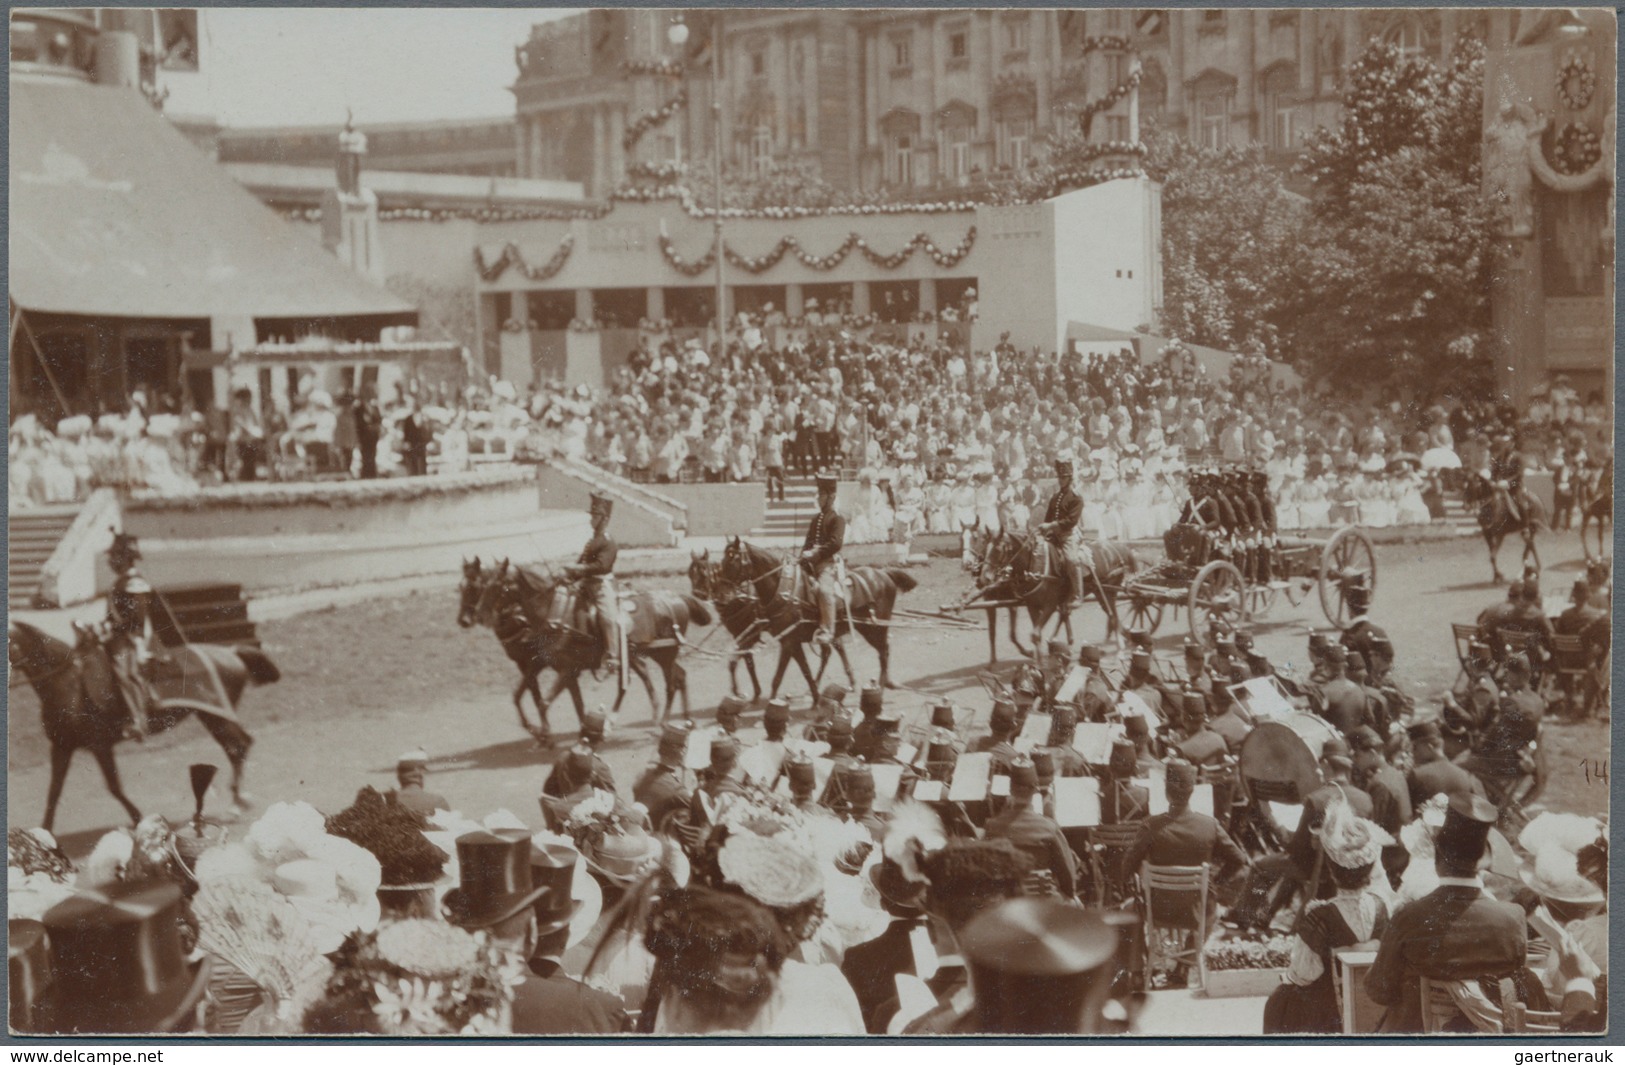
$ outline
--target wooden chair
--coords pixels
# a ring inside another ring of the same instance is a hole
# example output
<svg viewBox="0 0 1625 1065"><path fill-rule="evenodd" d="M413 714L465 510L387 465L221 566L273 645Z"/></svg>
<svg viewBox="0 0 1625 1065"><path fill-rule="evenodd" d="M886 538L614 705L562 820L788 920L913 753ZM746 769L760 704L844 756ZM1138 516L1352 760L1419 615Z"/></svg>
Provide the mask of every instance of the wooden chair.
<svg viewBox="0 0 1625 1065"><path fill-rule="evenodd" d="M1338 1013L1342 1020L1342 1034L1373 1034L1382 1015L1381 1008L1370 1001L1363 988L1364 976L1374 960L1380 941L1373 939L1333 951L1333 990Z"/></svg>
<svg viewBox="0 0 1625 1065"><path fill-rule="evenodd" d="M1470 683L1476 672L1472 664L1471 653L1471 645L1478 637L1478 628L1476 624L1451 623L1451 628L1455 651L1460 669L1456 679L1452 686L1453 691L1459 689L1464 679Z"/></svg>
<svg viewBox="0 0 1625 1065"><path fill-rule="evenodd" d="M1436 982L1424 976L1420 978L1420 1000L1423 1032L1428 1034L1444 1032L1448 1024L1462 1018L1463 1014L1457 1004L1449 981Z"/></svg>
<svg viewBox="0 0 1625 1065"><path fill-rule="evenodd" d="M1446 1031L1444 1026L1458 1018L1467 1017L1478 1030L1499 1034L1518 1033L1562 1033L1560 1012L1531 1010L1517 999L1512 979L1504 978L1498 982L1502 1006L1498 1007L1485 1001L1465 1011L1458 998L1465 993L1461 981L1434 981L1424 977L1419 980L1424 1032L1430 1033Z"/></svg>
<svg viewBox="0 0 1625 1065"><path fill-rule="evenodd" d="M1210 886L1210 872L1207 866L1155 866L1146 861L1141 867L1140 878L1143 895L1143 916L1148 956L1148 967L1154 967L1158 960L1190 963L1197 972L1197 986L1205 986L1205 947L1208 935L1208 906ZM1190 921L1158 920L1156 898L1169 895L1194 896L1194 916ZM1171 942L1185 941L1186 936L1190 936L1187 946L1174 946Z"/></svg>
<svg viewBox="0 0 1625 1065"><path fill-rule="evenodd" d="M1596 674L1583 638L1577 634L1558 634L1553 637L1553 658L1550 676L1569 702L1568 710L1571 714L1577 710L1588 713L1597 693ZM1579 706L1574 705L1576 699L1582 700Z"/></svg>
<svg viewBox="0 0 1625 1065"><path fill-rule="evenodd" d="M1127 882L1133 871L1122 868L1123 860L1138 838L1141 826L1139 822L1125 822L1116 824L1096 826L1092 831L1090 853L1097 883L1097 900L1100 906L1109 906L1131 896Z"/></svg>

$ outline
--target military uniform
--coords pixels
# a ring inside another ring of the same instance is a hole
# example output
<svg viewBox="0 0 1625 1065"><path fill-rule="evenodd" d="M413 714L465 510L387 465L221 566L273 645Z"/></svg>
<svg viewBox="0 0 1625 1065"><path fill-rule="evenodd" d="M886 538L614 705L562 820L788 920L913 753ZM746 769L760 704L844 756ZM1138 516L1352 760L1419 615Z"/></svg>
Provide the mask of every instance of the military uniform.
<svg viewBox="0 0 1625 1065"><path fill-rule="evenodd" d="M686 771L679 766L657 764L646 770L633 787L633 800L647 809L651 823L657 830L672 813L689 805L692 795L685 783Z"/></svg>
<svg viewBox="0 0 1625 1065"><path fill-rule="evenodd" d="M149 714L157 708L157 698L146 675L151 653L151 611L156 592L134 566L141 556L134 537L117 532L108 558L117 574L108 595L105 629L107 647L130 718L127 730L138 740L147 735Z"/></svg>
<svg viewBox="0 0 1625 1065"><path fill-rule="evenodd" d="M1059 483L1057 490L1050 498L1045 509L1042 536L1054 549L1056 558L1068 583L1068 598L1075 601L1081 593L1080 562L1076 552L1075 533L1083 512L1083 504L1073 485L1071 463L1063 461L1056 463Z"/></svg>
<svg viewBox="0 0 1625 1065"><path fill-rule="evenodd" d="M837 603L840 594L836 579L836 561L844 544L846 525L844 517L835 510L832 500L830 506L817 512L810 521L804 540L800 564L803 571L813 583L814 596L819 608L821 633L827 640L834 637L837 621ZM833 493L836 481L831 477L819 477L819 491Z"/></svg>
<svg viewBox="0 0 1625 1065"><path fill-rule="evenodd" d="M590 606L596 622L601 651L606 656L613 655L621 660L623 686L625 682L625 666L613 579L613 572L618 556L618 545L605 531L613 507L608 498L595 494L591 498L591 512L594 522L594 533L579 555L575 565L565 569L566 576L577 581L578 602L584 606Z"/></svg>

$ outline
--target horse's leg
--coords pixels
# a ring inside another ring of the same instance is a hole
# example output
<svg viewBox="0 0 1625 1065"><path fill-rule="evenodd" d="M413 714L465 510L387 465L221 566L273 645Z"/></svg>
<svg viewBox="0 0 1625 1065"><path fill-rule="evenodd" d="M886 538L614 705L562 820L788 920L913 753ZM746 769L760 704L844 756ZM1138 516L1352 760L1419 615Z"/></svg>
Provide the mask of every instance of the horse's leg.
<svg viewBox="0 0 1625 1065"><path fill-rule="evenodd" d="M1485 539L1489 552L1492 565L1492 583L1498 585L1503 583L1504 579L1498 565L1498 554L1501 544L1501 539L1489 533L1485 533Z"/></svg>
<svg viewBox="0 0 1625 1065"><path fill-rule="evenodd" d="M552 735L547 715L551 705L562 692L569 689L576 704L578 716L582 713L582 702L577 681L575 675L561 671L557 674L548 694L538 702L538 714L539 720L537 734L538 738Z"/></svg>
<svg viewBox="0 0 1625 1065"><path fill-rule="evenodd" d="M740 694L737 678L737 671L740 658L744 652L735 651L728 659L729 692L736 697Z"/></svg>
<svg viewBox="0 0 1625 1065"><path fill-rule="evenodd" d="M986 610L989 650L988 666L992 667L997 664L996 642L997 638L997 608ZM1014 625L1012 616L1012 639L1014 636Z"/></svg>
<svg viewBox="0 0 1625 1065"><path fill-rule="evenodd" d="M1008 608L1009 616L1009 631L1011 641L1018 653L1023 656L1030 656L1031 652L1021 641L1018 634L1018 609L1013 606Z"/></svg>
<svg viewBox="0 0 1625 1065"><path fill-rule="evenodd" d="M113 745L109 743L104 746L92 748L92 753L100 769L109 792L125 809L133 824L139 824L141 817L140 811L135 805L123 792L113 753Z"/></svg>
<svg viewBox="0 0 1625 1065"><path fill-rule="evenodd" d="M241 725L209 714L197 714L197 719L221 747L227 758L231 771L231 790L233 819L249 808L254 798L242 789L248 752L254 740Z"/></svg>
<svg viewBox="0 0 1625 1065"><path fill-rule="evenodd" d="M1533 528L1529 527L1524 530L1524 548L1522 558L1523 563L1526 567L1532 557L1536 574L1540 572L1541 564Z"/></svg>
<svg viewBox="0 0 1625 1065"><path fill-rule="evenodd" d="M857 630L876 652L879 661L880 673L879 681L882 688L895 690L899 687L891 681L889 674L889 629L882 621L871 625L866 625Z"/></svg>
<svg viewBox="0 0 1625 1065"><path fill-rule="evenodd" d="M753 692L752 702L760 702L762 694L762 687L759 680L754 659L754 653L748 650L741 652L748 676L752 684ZM684 697L686 706L687 695L685 679Z"/></svg>
<svg viewBox="0 0 1625 1065"><path fill-rule="evenodd" d="M805 654L805 647L801 644L796 644L790 656L797 664L808 686L809 694L816 699L818 694L817 681ZM780 669L781 675L784 671L787 663L781 658Z"/></svg>
<svg viewBox="0 0 1625 1065"><path fill-rule="evenodd" d="M532 728L523 710L522 700L527 691L534 691L536 686L536 675L522 669L519 682L514 691L512 697L521 728L529 734L535 736L539 732L540 726L536 729ZM539 709L541 705L539 694L533 696Z"/></svg>
<svg viewBox="0 0 1625 1065"><path fill-rule="evenodd" d="M832 641L831 643L844 669L848 682L849 689L856 690L858 686L855 677L850 661L845 642L837 639ZM828 647L823 651L825 664L827 663L829 655Z"/></svg>
<svg viewBox="0 0 1625 1065"><path fill-rule="evenodd" d="M650 704L651 712L651 722L655 721L660 711L660 705L647 664L642 655L631 655L629 666L643 684ZM617 713L625 694L624 689L618 692L615 708ZM666 674L667 685L668 705L670 693L670 678L668 670ZM660 722L665 723L662 716Z"/></svg>
<svg viewBox="0 0 1625 1065"><path fill-rule="evenodd" d="M808 681L810 687L813 686L811 672L806 663L799 644L794 645L781 641L775 672L770 686L769 698L777 697L784 676L792 659L797 661ZM816 696L816 687L812 692Z"/></svg>
<svg viewBox="0 0 1625 1065"><path fill-rule="evenodd" d="M74 750L59 744L53 744L51 750L51 771L47 797L47 805L42 825L48 832L53 829L55 813Z"/></svg>

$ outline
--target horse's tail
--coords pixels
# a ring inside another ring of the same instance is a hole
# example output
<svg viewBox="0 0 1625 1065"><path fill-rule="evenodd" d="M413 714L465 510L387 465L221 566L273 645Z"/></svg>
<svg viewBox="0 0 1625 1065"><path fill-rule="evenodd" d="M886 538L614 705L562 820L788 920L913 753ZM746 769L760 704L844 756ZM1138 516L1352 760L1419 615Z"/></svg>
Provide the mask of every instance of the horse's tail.
<svg viewBox="0 0 1625 1065"><path fill-rule="evenodd" d="M263 685L277 682L281 676L280 670L269 656L260 648L250 645L237 645L231 649L243 663L253 684Z"/></svg>
<svg viewBox="0 0 1625 1065"><path fill-rule="evenodd" d="M692 622L698 626L706 626L712 624L713 616L703 601L688 593L677 593L688 609Z"/></svg>
<svg viewBox="0 0 1625 1065"><path fill-rule="evenodd" d="M918 586L918 582L906 569L899 567L888 567L882 571L892 582L899 592L905 593L915 590Z"/></svg>

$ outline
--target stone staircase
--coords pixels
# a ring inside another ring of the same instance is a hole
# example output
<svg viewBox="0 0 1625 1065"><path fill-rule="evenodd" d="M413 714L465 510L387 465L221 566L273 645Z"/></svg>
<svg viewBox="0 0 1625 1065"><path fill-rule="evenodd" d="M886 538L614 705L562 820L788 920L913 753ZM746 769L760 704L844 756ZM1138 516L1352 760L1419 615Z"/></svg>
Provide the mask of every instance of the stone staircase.
<svg viewBox="0 0 1625 1065"><path fill-rule="evenodd" d="M172 647L182 643L243 644L259 645L256 626L248 617L248 604L238 583L200 583L188 585L169 585L159 590L164 605L155 608L152 619L155 635L161 644Z"/></svg>
<svg viewBox="0 0 1625 1065"><path fill-rule="evenodd" d="M753 541L778 541L799 543L804 536L808 522L817 511L816 487L811 480L788 480L785 487L785 501L769 499L763 526L750 531L749 536Z"/></svg>
<svg viewBox="0 0 1625 1065"><path fill-rule="evenodd" d="M38 507L10 512L8 516L9 547L8 566L8 606L13 611L30 609L36 606L42 568L51 557L81 510L81 503Z"/></svg>

